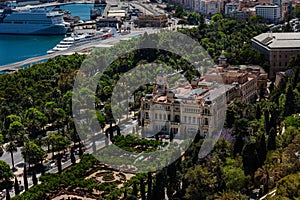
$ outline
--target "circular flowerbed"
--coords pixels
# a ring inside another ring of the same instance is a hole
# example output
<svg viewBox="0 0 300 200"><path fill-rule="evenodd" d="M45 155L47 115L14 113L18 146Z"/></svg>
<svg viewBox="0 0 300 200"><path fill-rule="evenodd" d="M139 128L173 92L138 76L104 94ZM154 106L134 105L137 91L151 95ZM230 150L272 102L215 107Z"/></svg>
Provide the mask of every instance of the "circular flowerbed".
<svg viewBox="0 0 300 200"><path fill-rule="evenodd" d="M111 181L115 179L113 174L112 173L108 173L104 175L103 176L103 180L106 181Z"/></svg>

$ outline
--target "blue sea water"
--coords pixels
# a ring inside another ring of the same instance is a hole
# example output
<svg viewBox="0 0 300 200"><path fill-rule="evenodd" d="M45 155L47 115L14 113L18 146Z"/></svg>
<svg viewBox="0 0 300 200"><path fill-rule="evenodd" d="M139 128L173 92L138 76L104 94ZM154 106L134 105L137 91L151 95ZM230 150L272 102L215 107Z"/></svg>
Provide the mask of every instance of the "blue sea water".
<svg viewBox="0 0 300 200"><path fill-rule="evenodd" d="M61 6L61 9L68 10L70 11L73 16L79 16L81 20L89 20L90 18L90 9L93 8L93 4L71 4L67 5Z"/></svg>
<svg viewBox="0 0 300 200"><path fill-rule="evenodd" d="M63 39L64 36L35 36L13 35L0 35L0 66L11 63L24 60L28 58L45 55L47 51L55 46L59 41ZM90 9L94 6L91 4L71 4L65 5L60 7L65 10L69 10L73 16L79 16L83 20L89 20L90 16Z"/></svg>

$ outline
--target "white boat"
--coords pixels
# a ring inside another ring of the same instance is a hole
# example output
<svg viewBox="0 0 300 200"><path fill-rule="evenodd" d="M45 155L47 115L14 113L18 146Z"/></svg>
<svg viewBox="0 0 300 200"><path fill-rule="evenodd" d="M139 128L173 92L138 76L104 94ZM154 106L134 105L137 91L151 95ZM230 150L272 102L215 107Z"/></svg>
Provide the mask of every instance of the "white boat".
<svg viewBox="0 0 300 200"><path fill-rule="evenodd" d="M81 43L89 40L92 36L88 34L79 35L75 34L73 35L65 38L61 41L52 49L46 52L49 54L59 51L67 50L68 49L73 46L77 45Z"/></svg>
<svg viewBox="0 0 300 200"><path fill-rule="evenodd" d="M64 22L63 18L63 14L57 11L53 11L45 9L32 9L20 10L18 11L9 9L5 9L3 13L1 14L0 19L0 34L21 34L44 35L61 35L66 34L68 27L69 29L70 23Z"/></svg>
<svg viewBox="0 0 300 200"><path fill-rule="evenodd" d="M115 28L113 28L107 29L109 28L101 30L95 35L88 34L86 33L81 35L75 34L73 34L69 37L64 38L63 40L58 43L55 47L50 50L47 51L48 54L54 53L58 51L61 51L69 49L70 47L77 46L84 44L88 42L93 41L99 39L106 39L118 34Z"/></svg>

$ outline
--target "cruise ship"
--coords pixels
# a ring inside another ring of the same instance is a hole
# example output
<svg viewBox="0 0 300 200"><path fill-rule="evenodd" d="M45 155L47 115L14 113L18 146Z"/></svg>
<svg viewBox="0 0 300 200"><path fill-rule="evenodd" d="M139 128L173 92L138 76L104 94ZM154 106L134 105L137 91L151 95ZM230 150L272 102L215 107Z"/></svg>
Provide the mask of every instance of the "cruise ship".
<svg viewBox="0 0 300 200"><path fill-rule="evenodd" d="M70 25L66 22L64 22L63 18L63 14L57 11L53 11L45 9L33 9L16 11L14 10L6 9L2 14L0 18L0 34L12 34L45 35L65 35Z"/></svg>

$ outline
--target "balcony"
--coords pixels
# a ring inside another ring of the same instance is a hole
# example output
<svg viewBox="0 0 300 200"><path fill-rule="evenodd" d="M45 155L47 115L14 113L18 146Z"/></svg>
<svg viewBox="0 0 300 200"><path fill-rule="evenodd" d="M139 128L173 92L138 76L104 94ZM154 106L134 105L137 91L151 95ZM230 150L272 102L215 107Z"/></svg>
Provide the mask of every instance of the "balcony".
<svg viewBox="0 0 300 200"><path fill-rule="evenodd" d="M171 125L180 125L180 122L176 121L171 121L171 123L170 121Z"/></svg>
<svg viewBox="0 0 300 200"><path fill-rule="evenodd" d="M143 106L144 111L145 110L149 110L150 108L150 106Z"/></svg>
<svg viewBox="0 0 300 200"><path fill-rule="evenodd" d="M201 115L210 116L211 116L213 115L209 112L201 112Z"/></svg>

